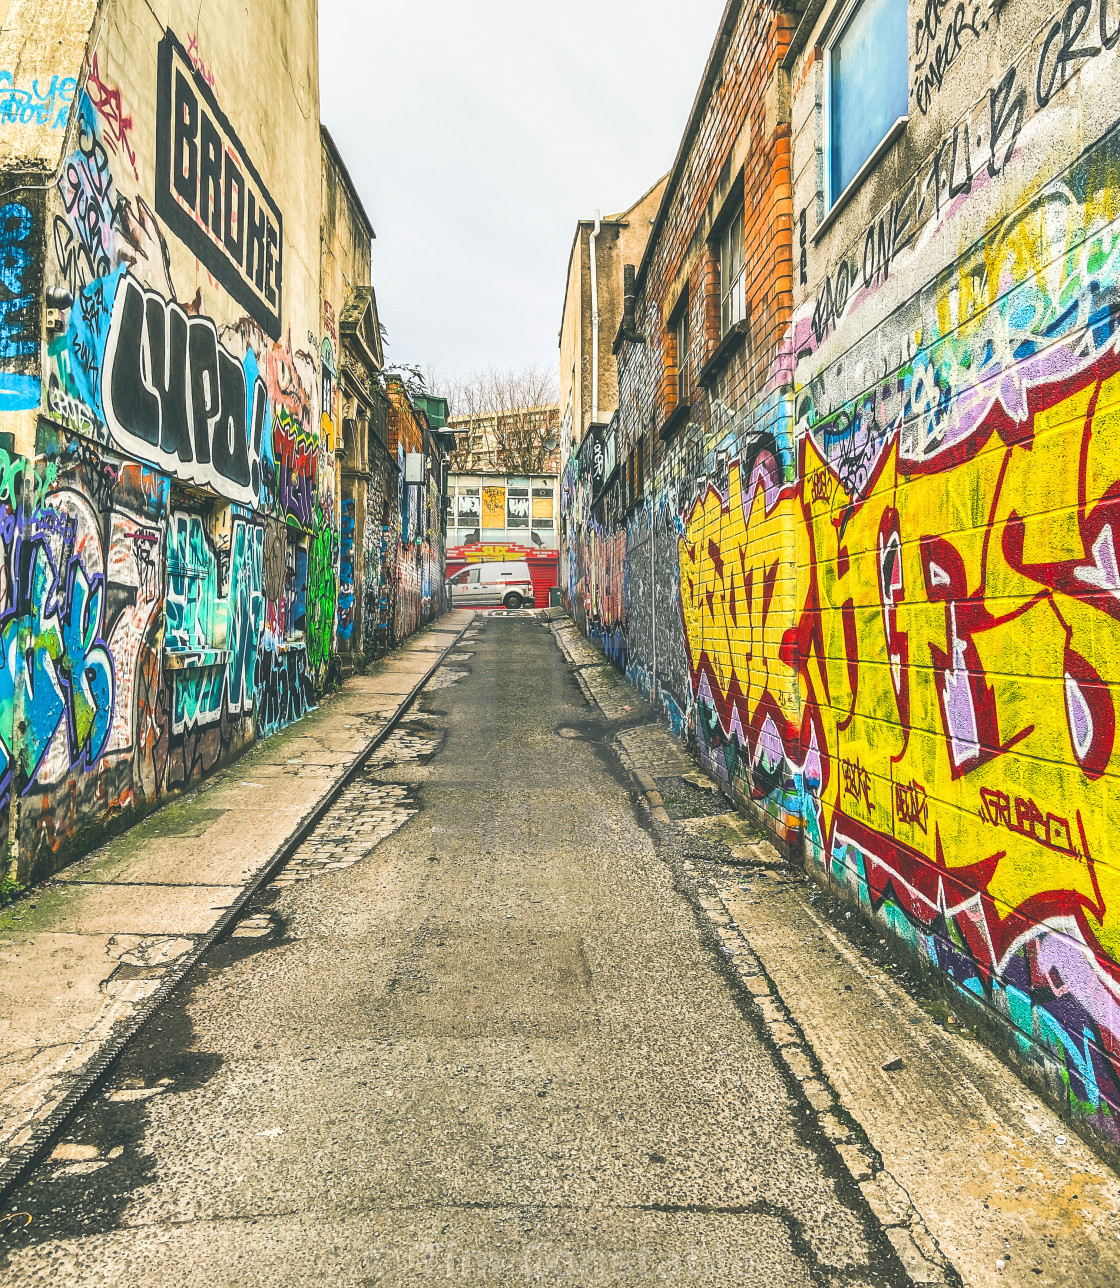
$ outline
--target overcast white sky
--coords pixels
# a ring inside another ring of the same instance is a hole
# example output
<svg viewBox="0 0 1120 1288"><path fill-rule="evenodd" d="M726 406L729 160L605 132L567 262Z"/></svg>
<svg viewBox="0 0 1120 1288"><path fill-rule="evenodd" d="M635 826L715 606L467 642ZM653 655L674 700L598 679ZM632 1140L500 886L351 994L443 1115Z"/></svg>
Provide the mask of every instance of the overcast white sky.
<svg viewBox="0 0 1120 1288"><path fill-rule="evenodd" d="M382 320L388 329L387 361L415 363L452 376L483 368L555 363L569 249L576 219L626 208L672 164L725 0L396 0L320 0L322 115L344 157L375 227L373 275Z"/></svg>

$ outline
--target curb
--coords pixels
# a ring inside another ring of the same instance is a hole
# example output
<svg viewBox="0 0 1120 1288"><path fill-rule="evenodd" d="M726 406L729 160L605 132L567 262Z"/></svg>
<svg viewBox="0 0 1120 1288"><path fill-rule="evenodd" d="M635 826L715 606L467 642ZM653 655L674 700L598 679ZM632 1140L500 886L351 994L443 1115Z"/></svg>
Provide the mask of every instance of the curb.
<svg viewBox="0 0 1120 1288"><path fill-rule="evenodd" d="M786 1007L779 992L721 897L714 890L704 891L696 880L695 901L750 1001L788 1073L797 1082L813 1110L819 1126L890 1241L911 1284L916 1286L947 1285L958 1288L963 1282L923 1220L907 1191L883 1165L882 1159L837 1094L800 1027Z"/></svg>
<svg viewBox="0 0 1120 1288"><path fill-rule="evenodd" d="M100 1085L127 1048L213 946L232 929L251 900L291 858L375 752L391 734L451 651L457 647L476 619L473 613L453 640L400 703L393 715L352 761L340 778L330 787L267 861L261 866L214 925L168 973L156 991L134 1013L125 1026L106 1042L61 1102L34 1129L30 1139L12 1150L7 1162L0 1169L0 1203L4 1202L28 1171L38 1163L82 1104Z"/></svg>
<svg viewBox="0 0 1120 1288"><path fill-rule="evenodd" d="M711 887L706 891L695 876L691 901L720 946L786 1071L799 1086L815 1117L819 1128L891 1243L910 1284L917 1288L939 1285L961 1288L963 1281L926 1225L905 1188L894 1178L834 1089L812 1047L721 897ZM651 817L669 831L673 826L654 778L635 765L615 740L611 748L629 773ZM576 662L559 631L549 627L587 700L607 718L581 673L588 664Z"/></svg>

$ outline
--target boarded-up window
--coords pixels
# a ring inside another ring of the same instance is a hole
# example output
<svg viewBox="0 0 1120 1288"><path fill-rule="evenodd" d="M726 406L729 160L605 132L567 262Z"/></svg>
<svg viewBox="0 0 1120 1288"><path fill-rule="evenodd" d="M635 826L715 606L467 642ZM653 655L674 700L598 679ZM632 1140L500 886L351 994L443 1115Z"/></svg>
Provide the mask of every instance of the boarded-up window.
<svg viewBox="0 0 1120 1288"><path fill-rule="evenodd" d="M507 526L512 528L529 526L529 513L530 501L527 487L516 488L512 487L508 491L508 513Z"/></svg>
<svg viewBox="0 0 1120 1288"><path fill-rule="evenodd" d="M505 487L483 487L482 492L482 528L499 528L504 529L506 525L505 504Z"/></svg>

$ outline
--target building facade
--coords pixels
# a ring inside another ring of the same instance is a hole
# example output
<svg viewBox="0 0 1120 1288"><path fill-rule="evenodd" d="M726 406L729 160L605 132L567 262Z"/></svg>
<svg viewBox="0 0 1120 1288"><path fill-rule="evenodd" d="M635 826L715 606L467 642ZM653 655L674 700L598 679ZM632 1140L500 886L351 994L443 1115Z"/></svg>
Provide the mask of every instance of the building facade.
<svg viewBox="0 0 1120 1288"><path fill-rule="evenodd" d="M559 404L561 416L561 460L567 460L583 439L590 424L608 424L618 406L617 366L614 360L614 348L623 316L626 287L626 265L635 266L642 256L666 186L664 177L625 212L578 222L570 251L567 284L559 334L560 364Z"/></svg>
<svg viewBox="0 0 1120 1288"><path fill-rule="evenodd" d="M720 717L707 672L728 666L737 642L708 640L708 623L692 612L693 594L701 595L710 549L701 531L711 522L711 498L739 480L732 468L744 443L784 479L793 475L789 436L790 364L782 345L792 306L788 157L789 126L780 109L780 61L792 20L767 5L731 3L728 7L640 261L632 267L633 293L624 290L622 314L612 344L617 362L618 412L606 423L589 430L565 458L561 502L566 551L565 594L574 617L646 694L662 705L676 731L693 736L718 759L726 744L712 735ZM749 584L758 601L737 603L741 632L751 613L772 632L791 607L793 564L783 560L775 533L751 545L760 568ZM792 802L776 786L780 769L763 756L729 760L723 775L745 800L760 800L751 767L756 762L774 827L788 833Z"/></svg>
<svg viewBox="0 0 1120 1288"><path fill-rule="evenodd" d="M947 8L892 0L825 0L797 10L730 0L644 256L636 267L633 324L625 319L618 357L619 415L596 443L566 457L562 503L576 554L569 590L574 614L689 739L732 797L752 808L778 841L927 968L1004 1054L1087 1134L1114 1152L1120 1143L1120 940L1116 939L1109 793L1120 769L1116 740L1118 577L1110 509L1118 490L1112 435L1120 402L1115 253L1120 243L1120 12L1096 1Z"/></svg>
<svg viewBox="0 0 1120 1288"><path fill-rule="evenodd" d="M343 673L392 642L381 609L385 586L391 585L396 569L395 537L388 558L383 551L383 528L393 528L397 493L397 465L389 447L389 401L384 389L382 336L375 293L371 283L371 242L376 234L329 132L323 128L322 255L322 405L321 433L336 462L339 533L338 602L336 626L338 655Z"/></svg>
<svg viewBox="0 0 1120 1288"><path fill-rule="evenodd" d="M448 537L453 545L505 546L519 544L541 550L555 551L557 547L558 476L554 473L526 475L498 473L452 473L449 477L449 494Z"/></svg>
<svg viewBox="0 0 1120 1288"><path fill-rule="evenodd" d="M558 584L559 447L560 411L556 404L452 417L447 426L456 436L448 483L448 572L450 576L469 562L528 561L536 593L536 607L547 607L551 589Z"/></svg>
<svg viewBox="0 0 1120 1288"><path fill-rule="evenodd" d="M369 279L368 222L319 123L317 5L311 0L284 6L168 3L155 10L134 0L82 0L50 10L28 0L11 0L0 27L0 56L8 84L0 90L0 255L0 455L3 465L3 576L0 599L5 665L0 671L0 800L8 876L22 882L47 874L101 835L193 784L248 744L301 718L339 673L342 507L355 493L345 469L370 469L347 451L346 422L370 411L370 383L381 354Z"/></svg>
<svg viewBox="0 0 1120 1288"><path fill-rule="evenodd" d="M389 377L386 383L390 402L388 450L397 463L397 506L388 512L397 529L385 525L382 530L383 551L395 547L395 564L391 576L387 567L383 568L382 592L388 619L384 624L386 642L398 643L446 609L445 503L447 468L454 435L446 432L447 401L433 397L410 397L399 377Z"/></svg>
<svg viewBox="0 0 1120 1288"><path fill-rule="evenodd" d="M804 20L785 58L791 81L797 256L792 337L799 492L789 498L801 585L799 670L804 851L813 868L865 905L958 989L1008 1052L1086 1128L1115 1148L1120 1138L1120 877L1111 856L1116 833L1107 801L1120 768L1115 719L1120 635L1112 508L1120 483L1112 432L1119 423L1120 12L1109 2L1009 3L967 11L963 25L950 11L913 5L899 17L869 0L851 15L830 7ZM847 109L860 75L876 83L855 119ZM883 22L870 44L866 24Z"/></svg>

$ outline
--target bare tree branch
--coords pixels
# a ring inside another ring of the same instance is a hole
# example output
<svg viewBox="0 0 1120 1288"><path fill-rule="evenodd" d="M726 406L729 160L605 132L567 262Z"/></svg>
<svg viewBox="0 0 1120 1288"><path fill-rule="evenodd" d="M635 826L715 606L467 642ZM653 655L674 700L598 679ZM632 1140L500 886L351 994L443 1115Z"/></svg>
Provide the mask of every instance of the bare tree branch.
<svg viewBox="0 0 1120 1288"><path fill-rule="evenodd" d="M558 469L557 448L553 445L558 437L559 415L556 374L551 367L538 366L515 370L490 369L469 375L444 387L451 402L452 424L468 429L460 438L451 463L454 472L488 472L522 474L554 472Z"/></svg>

